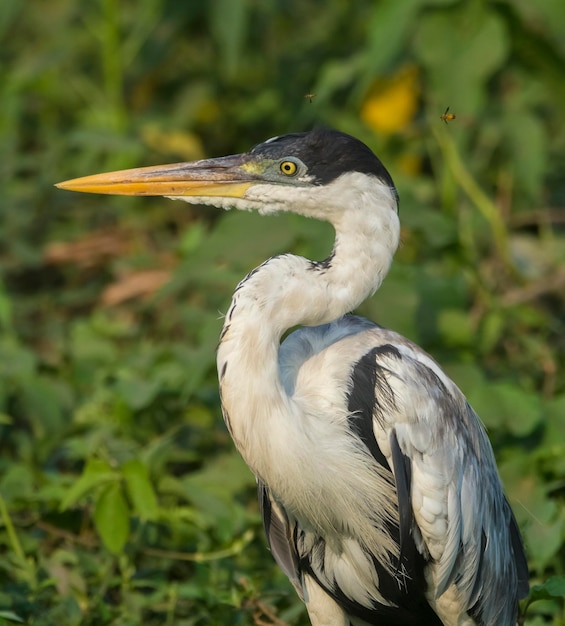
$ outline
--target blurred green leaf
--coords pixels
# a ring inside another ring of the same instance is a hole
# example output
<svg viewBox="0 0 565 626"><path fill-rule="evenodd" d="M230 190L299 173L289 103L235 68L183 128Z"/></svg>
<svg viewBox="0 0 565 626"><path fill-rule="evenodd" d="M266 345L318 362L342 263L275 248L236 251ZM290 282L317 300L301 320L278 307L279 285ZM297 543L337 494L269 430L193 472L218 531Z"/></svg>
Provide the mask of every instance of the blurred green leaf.
<svg viewBox="0 0 565 626"><path fill-rule="evenodd" d="M527 602L531 603L540 600L552 599L556 597L565 597L565 576L553 576L549 578L542 584L532 586Z"/></svg>
<svg viewBox="0 0 565 626"><path fill-rule="evenodd" d="M0 336L0 352L3 358L0 361L0 377L4 380L15 380L13 381L25 380L34 373L37 363L37 358L32 351L8 338Z"/></svg>
<svg viewBox="0 0 565 626"><path fill-rule="evenodd" d="M438 319L438 329L447 347L466 347L474 345L476 336L475 330L472 325L469 315L463 311L456 309L446 309L439 312Z"/></svg>
<svg viewBox="0 0 565 626"><path fill-rule="evenodd" d="M64 510L74 505L82 497L95 488L109 482L116 482L117 476L116 472L105 462L97 459L89 459L82 474L71 486L65 496L60 505L60 510Z"/></svg>
<svg viewBox="0 0 565 626"><path fill-rule="evenodd" d="M132 459L124 464L121 469L125 481L127 492L133 504L133 513L138 516L144 521L150 520L155 520L158 516L158 504L155 492L151 483L147 467L140 461L136 459Z"/></svg>
<svg viewBox="0 0 565 626"><path fill-rule="evenodd" d="M72 327L71 348L74 358L78 360L86 360L101 363L105 363L110 362L117 357L115 347L112 342L97 332L93 326L84 320L76 322Z"/></svg>
<svg viewBox="0 0 565 626"><path fill-rule="evenodd" d="M234 80L241 58L243 43L247 34L247 27L250 16L250 8L246 0L212 0L209 5L210 28L220 52L221 66L224 70L227 78Z"/></svg>
<svg viewBox="0 0 565 626"><path fill-rule="evenodd" d="M0 279L0 331L6 332L12 329L12 307L11 302L6 292L3 284Z"/></svg>
<svg viewBox="0 0 565 626"><path fill-rule="evenodd" d="M513 169L517 186L527 194L529 198L534 198L547 171L548 162L547 143L542 122L531 113L518 111L514 112L509 112L504 122L507 127L507 142L509 151L512 156L511 165Z"/></svg>
<svg viewBox="0 0 565 626"><path fill-rule="evenodd" d="M135 377L121 378L116 385L116 389L118 393L127 405L134 410L139 410L149 405L157 395L159 391L159 382L155 380L148 380Z"/></svg>
<svg viewBox="0 0 565 626"><path fill-rule="evenodd" d="M129 510L121 486L118 482L114 482L105 487L96 502L94 513L94 523L99 534L107 549L113 554L120 554L123 550L129 536L130 528Z"/></svg>
<svg viewBox="0 0 565 626"><path fill-rule="evenodd" d="M460 3L442 11L428 11L422 17L415 41L415 50L429 74L433 88L433 103L449 105L453 111L464 111L467 116L475 114L483 103L486 92L484 88L485 78L500 68L509 52L509 39L506 27L496 12L492 10L488 4L476 3Z"/></svg>
<svg viewBox="0 0 565 626"><path fill-rule="evenodd" d="M442 249L456 242L458 234L455 220L450 216L436 210L418 206L417 210L410 211L403 219L403 224L407 227L423 235L427 245L434 249Z"/></svg>
<svg viewBox="0 0 565 626"><path fill-rule="evenodd" d="M546 426L544 438L545 445L549 447L557 447L565 452L565 394L556 397L546 404Z"/></svg>
<svg viewBox="0 0 565 626"><path fill-rule="evenodd" d="M491 310L482 319L479 331L479 344L481 352L488 352L494 349L496 345L500 340L503 335L504 329L504 316L502 312L497 310Z"/></svg>
<svg viewBox="0 0 565 626"><path fill-rule="evenodd" d="M390 275L374 297L359 307L359 313L383 325L412 338L417 336L415 315L419 302L418 296L414 289L415 279L415 269L409 265L397 263L391 268Z"/></svg>
<svg viewBox="0 0 565 626"><path fill-rule="evenodd" d="M23 619L15 613L11 611L4 611L0 610L0 618L6 619L7 620L11 622L22 623L24 623L24 619Z"/></svg>
<svg viewBox="0 0 565 626"><path fill-rule="evenodd" d="M507 428L509 432L517 436L524 436L532 432L540 423L543 417L542 405L538 395L521 389L518 384L501 383L487 383L470 391L468 396L471 403L489 428Z"/></svg>
<svg viewBox="0 0 565 626"><path fill-rule="evenodd" d="M23 413L33 426L36 437L42 439L60 435L61 431L65 426L65 414L70 400L67 394L68 390L65 384L61 381L56 381L43 376L34 376L21 380L21 400Z"/></svg>
<svg viewBox="0 0 565 626"><path fill-rule="evenodd" d="M5 500L8 504L15 499L27 499L32 500L34 497L34 477L31 468L23 463L10 465L2 474L0 478L0 492Z"/></svg>
<svg viewBox="0 0 565 626"><path fill-rule="evenodd" d="M529 550L530 561L533 566L541 569L547 566L558 551L562 543L563 537L565 530L565 517L560 517L544 523L534 523L527 528L525 532L525 540Z"/></svg>
<svg viewBox="0 0 565 626"><path fill-rule="evenodd" d="M400 3L393 0L382 0L374 6L368 28L367 54L365 75L360 84L363 89L367 89L371 77L385 73L391 61L395 57L405 44L405 39L408 34L413 19L421 8L422 0L406 0ZM393 29L396 34L395 38L388 36Z"/></svg>

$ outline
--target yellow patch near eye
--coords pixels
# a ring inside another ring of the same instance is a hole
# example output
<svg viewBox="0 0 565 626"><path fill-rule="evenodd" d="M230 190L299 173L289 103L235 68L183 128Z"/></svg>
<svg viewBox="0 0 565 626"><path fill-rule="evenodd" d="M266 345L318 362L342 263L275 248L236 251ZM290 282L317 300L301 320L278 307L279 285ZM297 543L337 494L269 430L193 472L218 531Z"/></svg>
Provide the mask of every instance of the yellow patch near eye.
<svg viewBox="0 0 565 626"><path fill-rule="evenodd" d="M242 165L241 168L242 169L247 172L251 174L255 174L259 175L263 173L264 173L264 169L259 163L251 161Z"/></svg>
<svg viewBox="0 0 565 626"><path fill-rule="evenodd" d="M290 176L294 175L296 173L297 169L297 164L292 161L283 161L280 165L280 171L284 174Z"/></svg>

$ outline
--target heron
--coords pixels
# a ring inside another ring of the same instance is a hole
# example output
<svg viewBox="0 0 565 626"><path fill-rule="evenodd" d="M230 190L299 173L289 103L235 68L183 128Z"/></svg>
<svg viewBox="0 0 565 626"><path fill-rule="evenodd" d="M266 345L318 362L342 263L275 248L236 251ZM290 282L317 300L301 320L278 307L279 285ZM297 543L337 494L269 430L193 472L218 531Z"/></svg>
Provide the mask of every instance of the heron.
<svg viewBox="0 0 565 626"><path fill-rule="evenodd" d="M422 625L431 626L512 626L518 621L518 601L528 593L528 568L518 526L504 492L486 430L458 387L423 349L399 334L351 313L378 289L388 271L399 242L399 198L389 171L365 143L337 130L319 129L274 137L241 154L177 164L132 169L74 179L58 185L64 189L95 193L163 196L201 205L256 211L263 216L286 211L331 223L336 233L332 253L321 262L290 254L275 255L250 272L237 286L225 318L216 356L223 417L236 447L256 477L263 524L272 554L304 602L312 626Z"/></svg>

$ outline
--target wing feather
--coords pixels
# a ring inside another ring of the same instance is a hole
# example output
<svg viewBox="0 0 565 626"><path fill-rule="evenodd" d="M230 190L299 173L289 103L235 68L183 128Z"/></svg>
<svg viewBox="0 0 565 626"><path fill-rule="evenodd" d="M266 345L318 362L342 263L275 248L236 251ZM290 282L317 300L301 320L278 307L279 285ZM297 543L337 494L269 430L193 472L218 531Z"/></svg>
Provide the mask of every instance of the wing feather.
<svg viewBox="0 0 565 626"><path fill-rule="evenodd" d="M398 334L351 315L321 327L303 328L291 334L280 348L281 381L292 400L305 403L300 409L320 446L312 467L327 468L328 478L320 483L322 493L331 476L333 493L341 493L342 502L326 494L313 513L324 510L331 524L318 531L319 519L313 525L309 507L290 507L291 516L260 482L259 491L265 528L275 558L301 594L304 575L314 581L349 615L369 623L413 624L442 622L491 626L516 624L518 600L528 593L528 571L518 527L503 492L489 440L480 421L457 387L425 352ZM360 533L377 519L379 530ZM354 465L366 455L364 466ZM338 467L346 468L340 475L333 470ZM381 540L389 541L385 550L380 544ZM331 463L316 466L325 458ZM379 513L372 518L371 508Z"/></svg>
<svg viewBox="0 0 565 626"><path fill-rule="evenodd" d="M432 559L430 568L434 595L441 615L441 597L452 584L456 587L462 610L466 611L482 625L514 624L517 616L517 601L527 593L527 566L516 522L503 492L491 447L482 424L459 390L432 359L420 349L395 333L379 329L373 333L381 341L389 341L392 349L372 351L375 356L374 367L381 371L377 379L387 379L384 393L377 385L374 421L375 439L383 428L389 433L399 501L400 521L409 517L405 510L406 490L410 490L409 497L415 522ZM383 400L390 398L391 389L395 402L387 402L387 411L379 411L379 396L383 394ZM409 488L406 473L398 470L410 466Z"/></svg>
<svg viewBox="0 0 565 626"><path fill-rule="evenodd" d="M258 496L264 529L270 549L277 563L292 583L301 599L304 599L297 555L291 529L288 518L284 510L273 498L266 486L258 479Z"/></svg>

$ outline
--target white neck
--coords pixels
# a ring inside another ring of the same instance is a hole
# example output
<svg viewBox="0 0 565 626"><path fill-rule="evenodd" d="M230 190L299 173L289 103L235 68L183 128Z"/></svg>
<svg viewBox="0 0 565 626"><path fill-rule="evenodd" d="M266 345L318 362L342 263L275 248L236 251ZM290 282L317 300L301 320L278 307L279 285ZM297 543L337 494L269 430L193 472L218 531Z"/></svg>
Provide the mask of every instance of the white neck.
<svg viewBox="0 0 565 626"><path fill-rule="evenodd" d="M342 198L351 188L326 191L327 207L321 210L316 202L316 212L304 210L306 214L330 220L337 232L333 253L326 262L316 264L304 258L291 255L274 256L252 272L238 285L225 321L217 357L222 399L226 421L239 451L258 476L272 486L277 479L266 474L273 471L273 464L268 462L274 445L283 449L288 436L288 447L292 449L292 399L287 396L280 380L278 364L279 341L284 332L297 325L315 326L335 320L357 307L379 287L388 270L399 239L399 227L395 198L391 190L375 179L374 189L355 190L346 206L333 207L332 197Z"/></svg>

